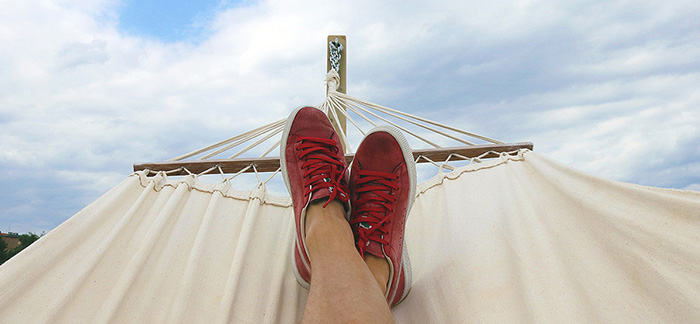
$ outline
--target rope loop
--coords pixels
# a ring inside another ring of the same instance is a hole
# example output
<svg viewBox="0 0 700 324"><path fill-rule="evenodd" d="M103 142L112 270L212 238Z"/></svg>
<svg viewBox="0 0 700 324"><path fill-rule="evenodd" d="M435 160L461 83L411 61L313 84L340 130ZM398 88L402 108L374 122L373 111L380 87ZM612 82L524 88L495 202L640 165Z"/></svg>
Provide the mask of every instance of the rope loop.
<svg viewBox="0 0 700 324"><path fill-rule="evenodd" d="M329 70L326 76L326 83L329 95L331 95L331 93L336 92L340 85L340 77L337 71L336 71L332 69L330 70Z"/></svg>

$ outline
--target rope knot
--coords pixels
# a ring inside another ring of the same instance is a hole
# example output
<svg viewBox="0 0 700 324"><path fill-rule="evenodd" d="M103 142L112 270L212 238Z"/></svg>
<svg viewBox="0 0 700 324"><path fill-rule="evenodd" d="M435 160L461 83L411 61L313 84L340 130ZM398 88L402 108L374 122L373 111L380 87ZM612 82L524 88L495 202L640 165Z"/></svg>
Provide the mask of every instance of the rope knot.
<svg viewBox="0 0 700 324"><path fill-rule="evenodd" d="M333 91L337 91L340 85L340 77L337 71L336 71L332 69L330 70L329 70L326 76L326 81L327 87L329 92Z"/></svg>

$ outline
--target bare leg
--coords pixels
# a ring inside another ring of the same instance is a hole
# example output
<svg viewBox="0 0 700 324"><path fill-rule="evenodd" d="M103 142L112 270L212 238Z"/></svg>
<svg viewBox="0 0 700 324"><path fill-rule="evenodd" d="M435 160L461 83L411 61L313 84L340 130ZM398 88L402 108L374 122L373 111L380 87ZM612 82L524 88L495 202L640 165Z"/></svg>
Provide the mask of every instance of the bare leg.
<svg viewBox="0 0 700 324"><path fill-rule="evenodd" d="M381 289L383 294L386 293L389 276L390 272L389 265L386 259L365 253L365 262L370 271L374 277L377 283Z"/></svg>
<svg viewBox="0 0 700 324"><path fill-rule="evenodd" d="M353 235L349 224L345 219L345 215L342 204L333 200L326 208L322 208L322 203L311 204L307 210L306 223L306 240L307 248L311 262L312 276L311 285L304 314L303 323L393 323L393 318L383 293L379 287L375 278L355 248Z"/></svg>

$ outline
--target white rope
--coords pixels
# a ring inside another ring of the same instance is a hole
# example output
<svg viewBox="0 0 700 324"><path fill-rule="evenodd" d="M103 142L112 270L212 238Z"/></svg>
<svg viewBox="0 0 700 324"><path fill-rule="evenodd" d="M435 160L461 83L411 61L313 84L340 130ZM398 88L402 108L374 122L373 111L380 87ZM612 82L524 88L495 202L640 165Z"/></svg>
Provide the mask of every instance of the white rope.
<svg viewBox="0 0 700 324"><path fill-rule="evenodd" d="M272 175L271 175L262 183L263 187L276 175L281 172L281 167L274 171Z"/></svg>
<svg viewBox="0 0 700 324"><path fill-rule="evenodd" d="M360 131L363 136L367 135L366 134L361 128L354 120L348 112L347 109L343 109L338 111L345 116L347 120L348 120ZM335 97L328 96L329 100L336 100Z"/></svg>
<svg viewBox="0 0 700 324"><path fill-rule="evenodd" d="M328 114L328 102L327 98L324 102L317 106L317 108L326 114Z"/></svg>
<svg viewBox="0 0 700 324"><path fill-rule="evenodd" d="M258 128L254 130L256 132L247 132L239 136L240 137L237 141L211 153L199 158L200 160L207 159L229 150L250 140L268 132L277 128L284 126L286 119L283 119L276 122Z"/></svg>
<svg viewBox="0 0 700 324"><path fill-rule="evenodd" d="M229 159L233 159L237 157L255 147L272 137L282 132L284 128L284 124L283 124L266 136L255 142L233 155L229 157Z"/></svg>
<svg viewBox="0 0 700 324"><path fill-rule="evenodd" d="M376 110L396 118L407 122L425 129L439 134L449 138L467 145L475 145L474 143L467 141L451 135L443 132L435 128L430 127L426 125L419 123L402 116L395 114L390 111L384 109L380 106L377 105L372 107L368 107ZM347 100L342 97L336 96L334 97L343 102ZM349 120L351 118L348 116Z"/></svg>
<svg viewBox="0 0 700 324"><path fill-rule="evenodd" d="M469 164L473 163L472 162L471 159L468 158L460 154L456 153L450 153L446 159L445 159L444 163L448 163L449 160L454 156L460 158L464 160L466 160L470 161Z"/></svg>
<svg viewBox="0 0 700 324"><path fill-rule="evenodd" d="M449 138L467 145L475 145L474 143L467 141L451 135L443 132L437 129L414 121L396 114L384 109L379 106L373 107L368 107L384 113L391 116L428 130Z"/></svg>
<svg viewBox="0 0 700 324"><path fill-rule="evenodd" d="M143 171L147 177L150 174L155 174L157 175L162 173L162 174L166 175L184 170L187 170L183 167L179 167L174 169L166 171L156 171L149 169L144 169Z"/></svg>
<svg viewBox="0 0 700 324"><path fill-rule="evenodd" d="M356 102L369 107L380 107L387 110L421 121L432 125L454 131L466 135L484 140L496 144L504 144L503 142L470 132L469 132L433 121L414 115L403 112L387 107L365 101L339 92L334 93L342 98Z"/></svg>
<svg viewBox="0 0 700 324"><path fill-rule="evenodd" d="M455 167L449 164L449 162L450 158L454 155L450 154L442 163L442 164L439 169L438 172L441 173L443 172L443 167L445 167L451 170L451 171L455 170Z"/></svg>
<svg viewBox="0 0 700 324"><path fill-rule="evenodd" d="M419 160L422 159L430 163L439 168L439 171L441 171L443 166L439 164L431 159L423 155L419 155L415 160L416 163L419 163ZM446 166L452 170L454 170L454 167L450 165L448 165Z"/></svg>
<svg viewBox="0 0 700 324"><path fill-rule="evenodd" d="M346 107L362 118L373 126L377 126L372 120L367 117L362 113L360 111L353 107L354 105L355 104L351 103L347 105L346 106ZM333 100L341 100L335 96L331 95L330 94L330 98ZM360 127L356 125L356 126L363 134L364 135L365 133Z"/></svg>
<svg viewBox="0 0 700 324"><path fill-rule="evenodd" d="M336 92L340 85L340 77L337 71L333 70L329 70L326 76L327 94L329 94L333 92Z"/></svg>
<svg viewBox="0 0 700 324"><path fill-rule="evenodd" d="M196 176L199 176L204 175L218 168L219 167L218 163L217 165L215 165L206 170L203 171L197 174Z"/></svg>
<svg viewBox="0 0 700 324"><path fill-rule="evenodd" d="M284 123L286 119L281 119L281 120L265 125L230 138L208 146L204 148L196 150L168 160L169 161L179 161L193 156L219 147L238 140L242 138L258 131L265 128L278 123Z"/></svg>
<svg viewBox="0 0 700 324"><path fill-rule="evenodd" d="M239 175L245 172L251 168L252 166L253 168L253 164L252 163L250 164L244 168L240 170L230 177L227 178L227 181L231 181L232 180Z"/></svg>
<svg viewBox="0 0 700 324"><path fill-rule="evenodd" d="M331 103L330 109L329 109L333 116L335 120L336 127L344 146L345 153L350 152L352 152L350 145L346 137L345 132L343 129L343 127L339 124L339 120L338 116L336 112L338 110L342 110L342 107L337 106L333 106Z"/></svg>
<svg viewBox="0 0 700 324"><path fill-rule="evenodd" d="M264 157L265 157L270 153L277 148L278 148L281 143L281 139L280 139L269 149L260 156L261 158Z"/></svg>
<svg viewBox="0 0 700 324"><path fill-rule="evenodd" d="M167 175L167 174L176 173L174 172L184 171L182 170L189 172L185 167L180 167L175 169L167 171L160 171L158 172L162 172Z"/></svg>
<svg viewBox="0 0 700 324"><path fill-rule="evenodd" d="M438 168L438 173L443 172L443 169L447 169L453 172L457 167L448 163L454 156L468 162L469 165L476 163L483 163L482 159L490 155L496 155L499 159L504 159L518 155L522 151L527 149L517 149L512 151L502 152L494 151L492 150L485 152L478 156L469 158L463 155L456 153L450 153L445 160L440 162L436 162L424 155L420 155L415 158L415 163L421 163L420 160L423 160L429 163Z"/></svg>
<svg viewBox="0 0 700 324"><path fill-rule="evenodd" d="M429 131L458 142L470 146L475 144L463 138L459 138L460 134L497 144L503 144L503 142L470 132L465 131L411 114L356 98L337 91L340 84L340 78L336 70L331 70L326 74L327 95L325 99L317 108L324 112L330 119L335 121L333 124L347 153L352 152L347 129L343 129L339 122L341 117L350 122L364 137L367 133L359 124L364 124L360 119L364 120L372 126L377 126L376 119L381 121L397 128L403 132L433 147L441 149L441 146L428 139L423 130ZM229 159L235 159L239 157L281 133L288 119L284 118L198 150L173 158L168 161L178 161L205 153L199 160L205 160L248 142L253 142L229 157ZM436 162L426 156L421 155L416 158L416 162L426 161L438 167L440 173L445 169L454 170L455 166L450 164L451 160L466 160L470 163L479 163L485 156L495 156L504 157L511 153L490 151L475 157L469 158L456 153L450 153L442 163ZM183 167L163 173L182 172L196 176L209 173L217 169L225 181L230 181L238 175L251 169L256 175L259 185L263 186L282 170L277 170L263 182L260 176L255 163L251 163L227 179L220 165L216 165L196 175ZM283 145L279 139L259 157L263 158ZM403 126L412 127L419 127L419 131L412 131ZM360 117L357 121L351 116L354 114ZM146 170L147 174L154 171ZM456 132L457 136L450 134Z"/></svg>
<svg viewBox="0 0 700 324"><path fill-rule="evenodd" d="M262 184L264 190L264 184L261 179L258 172L256 167L254 163L249 164L252 166L254 172L259 184L258 187Z"/></svg>
<svg viewBox="0 0 700 324"><path fill-rule="evenodd" d="M225 174L220 166L221 165L217 165L218 170L222 177L222 181L226 181L226 177Z"/></svg>
<svg viewBox="0 0 700 324"><path fill-rule="evenodd" d="M364 111L385 122L397 128L398 128L404 132L413 136L430 145L431 145L436 148L440 148L441 147L437 144L433 143L433 142L422 137L401 126L386 119L374 113L368 109L354 103L350 102L349 103L348 107L353 105L357 108Z"/></svg>

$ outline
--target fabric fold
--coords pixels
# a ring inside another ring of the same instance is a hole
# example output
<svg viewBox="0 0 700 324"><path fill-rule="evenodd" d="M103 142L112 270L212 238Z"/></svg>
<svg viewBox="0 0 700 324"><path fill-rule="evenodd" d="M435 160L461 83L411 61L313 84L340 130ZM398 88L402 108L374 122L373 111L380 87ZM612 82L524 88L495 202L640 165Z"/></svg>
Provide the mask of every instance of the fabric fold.
<svg viewBox="0 0 700 324"><path fill-rule="evenodd" d="M597 323L694 323L700 314L700 192L653 188L604 180L569 168L527 150L436 175L418 186L417 198L406 224L406 245L410 252L413 269L413 287L407 298L392 310L397 321L403 323ZM291 270L290 257L294 225L290 198L269 195L262 187L248 191L231 188L230 183L205 184L192 175L173 180L162 173L150 178L137 172L0 267L0 323L292 323L300 321L308 291L298 285Z"/></svg>

